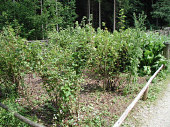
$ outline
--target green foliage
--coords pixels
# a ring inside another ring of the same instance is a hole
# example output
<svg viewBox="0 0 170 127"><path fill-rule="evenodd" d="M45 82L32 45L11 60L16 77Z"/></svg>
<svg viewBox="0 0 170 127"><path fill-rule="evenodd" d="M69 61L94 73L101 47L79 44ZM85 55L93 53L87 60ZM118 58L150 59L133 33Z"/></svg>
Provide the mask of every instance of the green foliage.
<svg viewBox="0 0 170 127"><path fill-rule="evenodd" d="M96 32L90 25L80 26L77 24L75 28L71 27L67 29L61 30L60 32L56 32L50 33L50 40L54 43L56 43L62 47L62 48L71 50L74 63L72 66L76 71L77 74L81 72L84 68L88 68L95 69L95 71L103 76L112 76L116 75L120 72L129 72L133 75L137 75L139 69L148 72L152 70L154 72L156 68L160 66L160 64L166 64L166 61L162 55L161 55L164 44L163 43L164 39L154 34L149 34L140 30L145 28L143 27L144 20L142 14L140 17L141 20L139 22L136 18L137 29L129 29L119 32L110 33L106 30L97 29ZM154 59L152 60L148 57L147 53L148 47L154 55ZM155 40L159 37L160 39Z"/></svg>
<svg viewBox="0 0 170 127"><path fill-rule="evenodd" d="M169 0L159 0L154 4L152 6L154 10L152 13L154 18L158 18L163 19L170 25L170 14L169 16L170 10L170 4Z"/></svg>
<svg viewBox="0 0 170 127"><path fill-rule="evenodd" d="M12 28L20 27L20 31L16 34L18 34L23 37L30 39L43 39L47 37L47 31L51 30L58 27L58 26L66 29L67 25L72 25L76 18L77 17L75 11L75 0L67 1L61 1L56 2L56 0L40 0L42 1L37 0L31 1L33 0L14 1L16 2L9 0L5 1L0 1L0 13L1 11L0 19L1 23L0 28L1 31L4 25L10 25L14 27Z"/></svg>
<svg viewBox="0 0 170 127"><path fill-rule="evenodd" d="M23 56L22 52L26 46L24 44L24 39L18 38L18 40L15 36L14 30L10 27L8 29L4 29L4 30L1 34L0 39L1 41L0 46L2 47L0 53L1 54L0 59L0 66L1 64L0 71L0 75L2 86L5 85L3 88L7 88L7 90L11 89L16 88L16 84L17 86L20 82L21 76L22 74L22 70L26 70L23 68L25 67L23 61L21 60L25 59L21 56ZM11 84L10 86L7 84ZM21 66L23 67L20 67Z"/></svg>
<svg viewBox="0 0 170 127"><path fill-rule="evenodd" d="M84 70L94 71L104 78L111 79L118 75L122 72L131 75L137 76L139 72L146 74L152 73L162 64L166 64L166 59L162 56L163 38L152 33L146 33L138 29L128 29L117 32L111 33L106 30L103 30L99 28L95 31L91 25L85 25L83 22L81 26L76 22L75 27L69 27L65 29L61 29L60 32L55 31L49 32L49 40L48 44L40 42L29 43L24 39L16 35L14 30L10 26L6 28L1 32L0 37L1 42L0 47L4 47L0 51L0 82L2 91L10 94L11 91L17 92L18 85L24 85L24 76L30 73L35 73L42 78L44 87L48 96L48 100L55 106L56 116L57 117L56 124L60 123L67 117L76 112L77 108L77 103L76 103L80 89L80 85L82 82L82 75ZM94 123L99 120L98 119L94 119Z"/></svg>
<svg viewBox="0 0 170 127"><path fill-rule="evenodd" d="M85 67L90 67L95 68L96 72L104 76L109 76L114 75L120 72L130 72L134 75L137 75L138 69L145 68L144 70L153 71L163 63L164 64L167 62L161 54L164 46L163 41L164 41L163 37L159 37L159 36L151 33L149 34L140 30L145 28L143 27L144 20L142 14L140 17L141 20L139 22L136 18L136 25L137 29L129 29L119 32L115 32L112 34L106 30L97 29L99 30L95 31L91 26L87 25L82 27L78 25L74 28L70 28L62 30L54 34L50 33L50 38L53 42L57 42L62 48L72 50L73 54L74 62L74 68L78 74L78 72ZM154 54L153 59L150 59L149 54L151 55L151 52L153 56Z"/></svg>
<svg viewBox="0 0 170 127"><path fill-rule="evenodd" d="M70 66L72 66L76 72L78 74L79 74L81 70L85 67L87 62L93 51L94 50L92 44L93 46L93 42L91 40L93 37L95 31L92 27L87 25L83 28L82 28L77 24L75 28L71 27L70 27L66 29L60 30L60 32L55 32L49 33L49 37L51 42L56 45L61 47L62 49L67 51L71 53L70 54L72 58L73 63L70 63Z"/></svg>
<svg viewBox="0 0 170 127"><path fill-rule="evenodd" d="M0 119L1 123L0 124L1 126L10 127L14 127L16 126L21 127L25 126L23 127L29 127L29 125L25 123L20 121L18 118L14 117L14 114L12 113L10 113L4 109L0 107ZM29 116L27 112L29 112L25 109L20 107L19 106L15 101L16 97L16 95L11 95L10 97L4 100L1 100L1 102L7 106L8 106L9 109L20 114L29 119L33 121L36 121L37 119L37 118L33 116L31 117Z"/></svg>
<svg viewBox="0 0 170 127"><path fill-rule="evenodd" d="M73 26L74 24L74 22L77 17L77 15L75 11L76 7L76 0L61 0L60 4L61 2L62 4L62 10L61 8L62 11L60 13L60 17L62 17L62 21L61 26L63 28L67 27L69 24L69 26Z"/></svg>
<svg viewBox="0 0 170 127"><path fill-rule="evenodd" d="M145 16L143 11L141 15L140 13L137 19L135 12L134 14L135 28L138 30L136 31L140 31L139 34L138 40L142 43L141 44L140 46L143 52L143 57L141 57L140 62L140 72L142 71L143 74L151 74L155 72L162 64L166 65L167 63L167 61L163 55L163 50L164 44L163 44L165 41L165 37L159 35L151 32L146 33L140 30L146 30L145 24L146 14Z"/></svg>
<svg viewBox="0 0 170 127"><path fill-rule="evenodd" d="M57 108L58 120L62 120L66 115L71 112L71 108L76 100L76 95L79 89L79 82L80 78L71 66L73 62L72 55L68 49L64 50L58 45L54 46L50 42L47 47L46 45L39 42L32 43L28 43L26 40L16 36L12 28L11 27L4 29L0 36L1 43L0 44L3 48L0 52L0 80L1 88L3 92L12 94L8 91L17 92L18 85L24 83L24 76L29 73L37 73L43 80L44 86L50 98L49 101L53 102Z"/></svg>
<svg viewBox="0 0 170 127"><path fill-rule="evenodd" d="M162 56L163 52L164 45L163 43L165 40L163 36L159 36L158 34L152 33L151 32L149 33L144 34L143 38L145 38L145 43L142 44L143 56L141 60L141 62L140 67L143 68L145 74L147 74L154 73L162 64L167 65L167 61L163 55Z"/></svg>
<svg viewBox="0 0 170 127"><path fill-rule="evenodd" d="M82 2L77 0L33 0L35 1L29 0L0 0L0 30L6 25L10 25L14 28L20 27L17 34L30 40L33 39L43 39L47 38L47 31L51 31L51 30L55 29L59 30L59 28L66 28L74 25L75 19L80 21L83 16L87 16L86 10L87 8L87 1ZM145 1L137 0L116 0L116 18L118 18L118 26L127 28L134 25L133 20L133 13L137 13L135 14L138 15L143 12L147 15L146 20L146 27L149 28L159 25L160 27L169 25L169 1L167 0ZM106 22L107 29L112 30L113 24L113 1L101 1L101 8L102 22ZM97 29L98 23L98 4L99 0L94 0L93 6L91 3L91 12L94 18L93 24ZM121 18L125 18L122 16L126 15L126 22ZM123 26L119 25L123 23ZM122 11L124 14L122 15ZM120 16L117 14L121 14ZM75 14L78 13L79 15Z"/></svg>
<svg viewBox="0 0 170 127"><path fill-rule="evenodd" d="M119 12L119 17L120 15L119 20L121 21L118 22L120 29L118 30L124 30L125 28L125 20L126 16L124 14L124 9L121 9Z"/></svg>
<svg viewBox="0 0 170 127"><path fill-rule="evenodd" d="M145 23L146 17L147 17L144 13L143 11L141 14L139 14L138 18L135 13L133 14L134 18L134 25L136 29L145 30L146 30Z"/></svg>

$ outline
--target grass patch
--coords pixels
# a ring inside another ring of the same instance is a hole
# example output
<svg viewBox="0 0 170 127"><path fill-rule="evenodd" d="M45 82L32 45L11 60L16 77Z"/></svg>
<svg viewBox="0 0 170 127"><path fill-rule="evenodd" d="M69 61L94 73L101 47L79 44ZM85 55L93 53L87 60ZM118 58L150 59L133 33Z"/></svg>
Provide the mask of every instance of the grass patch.
<svg viewBox="0 0 170 127"><path fill-rule="evenodd" d="M10 113L4 109L0 107L0 126L9 127L28 127L30 126L24 123L18 119L14 117L13 113ZM11 96L13 95L9 96L8 98L1 100L1 103L6 104L4 105L8 106L8 108L15 112L17 112L27 118L33 121L37 121L37 118L34 116L29 116L31 115L27 114L28 110L25 109L20 106L19 105L19 104L15 102L16 98L16 95Z"/></svg>

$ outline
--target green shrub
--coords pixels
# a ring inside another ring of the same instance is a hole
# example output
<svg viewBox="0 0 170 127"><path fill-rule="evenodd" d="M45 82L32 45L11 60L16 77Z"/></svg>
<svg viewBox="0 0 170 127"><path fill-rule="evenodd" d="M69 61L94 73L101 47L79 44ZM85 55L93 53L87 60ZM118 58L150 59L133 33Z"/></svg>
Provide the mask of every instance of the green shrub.
<svg viewBox="0 0 170 127"><path fill-rule="evenodd" d="M151 33L144 33L143 36L143 40L144 40L142 44L143 56L141 60L139 61L141 61L140 65L140 69L143 70L143 73L146 74L148 73L149 75L150 73L153 74L162 64L166 65L167 63L167 61L163 55L164 41L165 41L164 37L159 35L155 33L149 32Z"/></svg>
<svg viewBox="0 0 170 127"><path fill-rule="evenodd" d="M82 81L82 75L84 70L89 70L101 75L101 77L111 80L116 76L117 76L121 73L125 73L136 76L140 73L147 74L153 73L161 64L166 64L166 59L162 56L163 38L152 33L146 33L138 29L131 29L121 30L121 32L117 32L111 33L106 30L99 29L95 30L91 25L80 25L76 24L75 28L71 27L59 31L61 32L54 31L49 33L49 43L47 44L40 42L29 43L25 40L15 35L14 30L10 27L6 28L1 32L0 37L1 42L0 46L2 50L0 50L0 82L2 91L8 93L11 91L17 92L18 85L24 85L24 78L26 74L35 73L42 78L44 87L48 95L48 99L55 107L57 119L57 123L62 121L66 117L71 116L71 114L76 112L77 108L76 102Z"/></svg>
<svg viewBox="0 0 170 127"><path fill-rule="evenodd" d="M129 72L133 75L138 75L139 69L143 74L145 70L150 70L150 69L154 72L157 67L162 63L167 63L162 54L162 50L164 45L163 42L163 38L154 34L149 34L139 29L127 29L123 31L111 33L106 30L99 29L98 28L96 32L90 25L86 25L80 26L77 24L75 28L71 27L60 31L61 32L56 32L50 33L50 40L55 44L65 49L71 50L74 63L74 68L77 72L81 73L81 69L88 68L92 67L95 71L103 76L111 76L119 73L120 72ZM160 63L156 65L157 61ZM153 57L152 59L149 57Z"/></svg>
<svg viewBox="0 0 170 127"><path fill-rule="evenodd" d="M76 72L71 65L75 63L73 63L72 53L68 50L60 47L51 43L47 45L39 42L29 43L26 40L16 36L11 27L4 29L0 36L1 41L0 46L3 48L0 52L0 78L1 88L4 93L17 92L18 85L24 85L24 78L26 74L33 73L37 73L43 80L43 85L50 98L49 97L49 101L52 101L55 105L57 109L58 115L58 120L63 120L61 119L67 115L65 114L71 113L71 109L73 105L76 100L76 95L79 88L79 83L80 77L76 73Z"/></svg>
<svg viewBox="0 0 170 127"><path fill-rule="evenodd" d="M19 120L18 118L14 117L14 113L11 113L0 107L0 122L1 120L0 126L11 127L29 127L29 125ZM35 121L38 119L34 116L32 116L30 117L28 113L29 111L25 109L20 107L15 101L16 97L16 95L9 95L11 96L7 99L3 100L0 101L7 106L8 106L9 109L20 114L29 119L33 121Z"/></svg>

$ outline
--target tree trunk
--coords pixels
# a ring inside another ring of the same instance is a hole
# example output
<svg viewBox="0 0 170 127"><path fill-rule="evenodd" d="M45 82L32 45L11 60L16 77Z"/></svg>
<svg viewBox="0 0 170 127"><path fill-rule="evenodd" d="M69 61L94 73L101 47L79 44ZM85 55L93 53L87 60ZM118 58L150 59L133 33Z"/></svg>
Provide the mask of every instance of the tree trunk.
<svg viewBox="0 0 170 127"><path fill-rule="evenodd" d="M113 31L115 31L116 27L116 0L114 0L114 20L113 27Z"/></svg>
<svg viewBox="0 0 170 127"><path fill-rule="evenodd" d="M158 18L156 18L156 26L158 29L159 21L158 23Z"/></svg>
<svg viewBox="0 0 170 127"><path fill-rule="evenodd" d="M14 20L15 18L15 7L14 8ZM15 6L15 0L13 0L14 6Z"/></svg>
<svg viewBox="0 0 170 127"><path fill-rule="evenodd" d="M43 12L43 0L41 0L41 16ZM44 40L44 27L42 22L42 27L41 25L42 28L42 32L43 38Z"/></svg>
<svg viewBox="0 0 170 127"><path fill-rule="evenodd" d="M90 10L91 12L90 5L90 0L88 0L88 16L89 24L91 19L89 18L91 18L90 15Z"/></svg>
<svg viewBox="0 0 170 127"><path fill-rule="evenodd" d="M99 0L99 28L101 28L101 0Z"/></svg>
<svg viewBox="0 0 170 127"><path fill-rule="evenodd" d="M56 0L56 15L58 18L58 11L57 4L58 0ZM59 31L59 27L57 22L56 26L57 32Z"/></svg>

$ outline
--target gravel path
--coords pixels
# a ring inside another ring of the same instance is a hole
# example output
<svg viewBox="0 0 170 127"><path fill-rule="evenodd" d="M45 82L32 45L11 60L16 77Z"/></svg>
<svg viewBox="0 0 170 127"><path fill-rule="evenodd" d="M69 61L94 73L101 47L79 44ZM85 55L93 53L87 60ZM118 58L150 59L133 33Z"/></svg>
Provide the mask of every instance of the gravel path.
<svg viewBox="0 0 170 127"><path fill-rule="evenodd" d="M170 84L169 84L166 91L165 90L165 94L161 97L160 98L155 105L152 105L151 107L143 110L144 112L144 116L143 123L145 124L141 126L144 127L170 127Z"/></svg>

